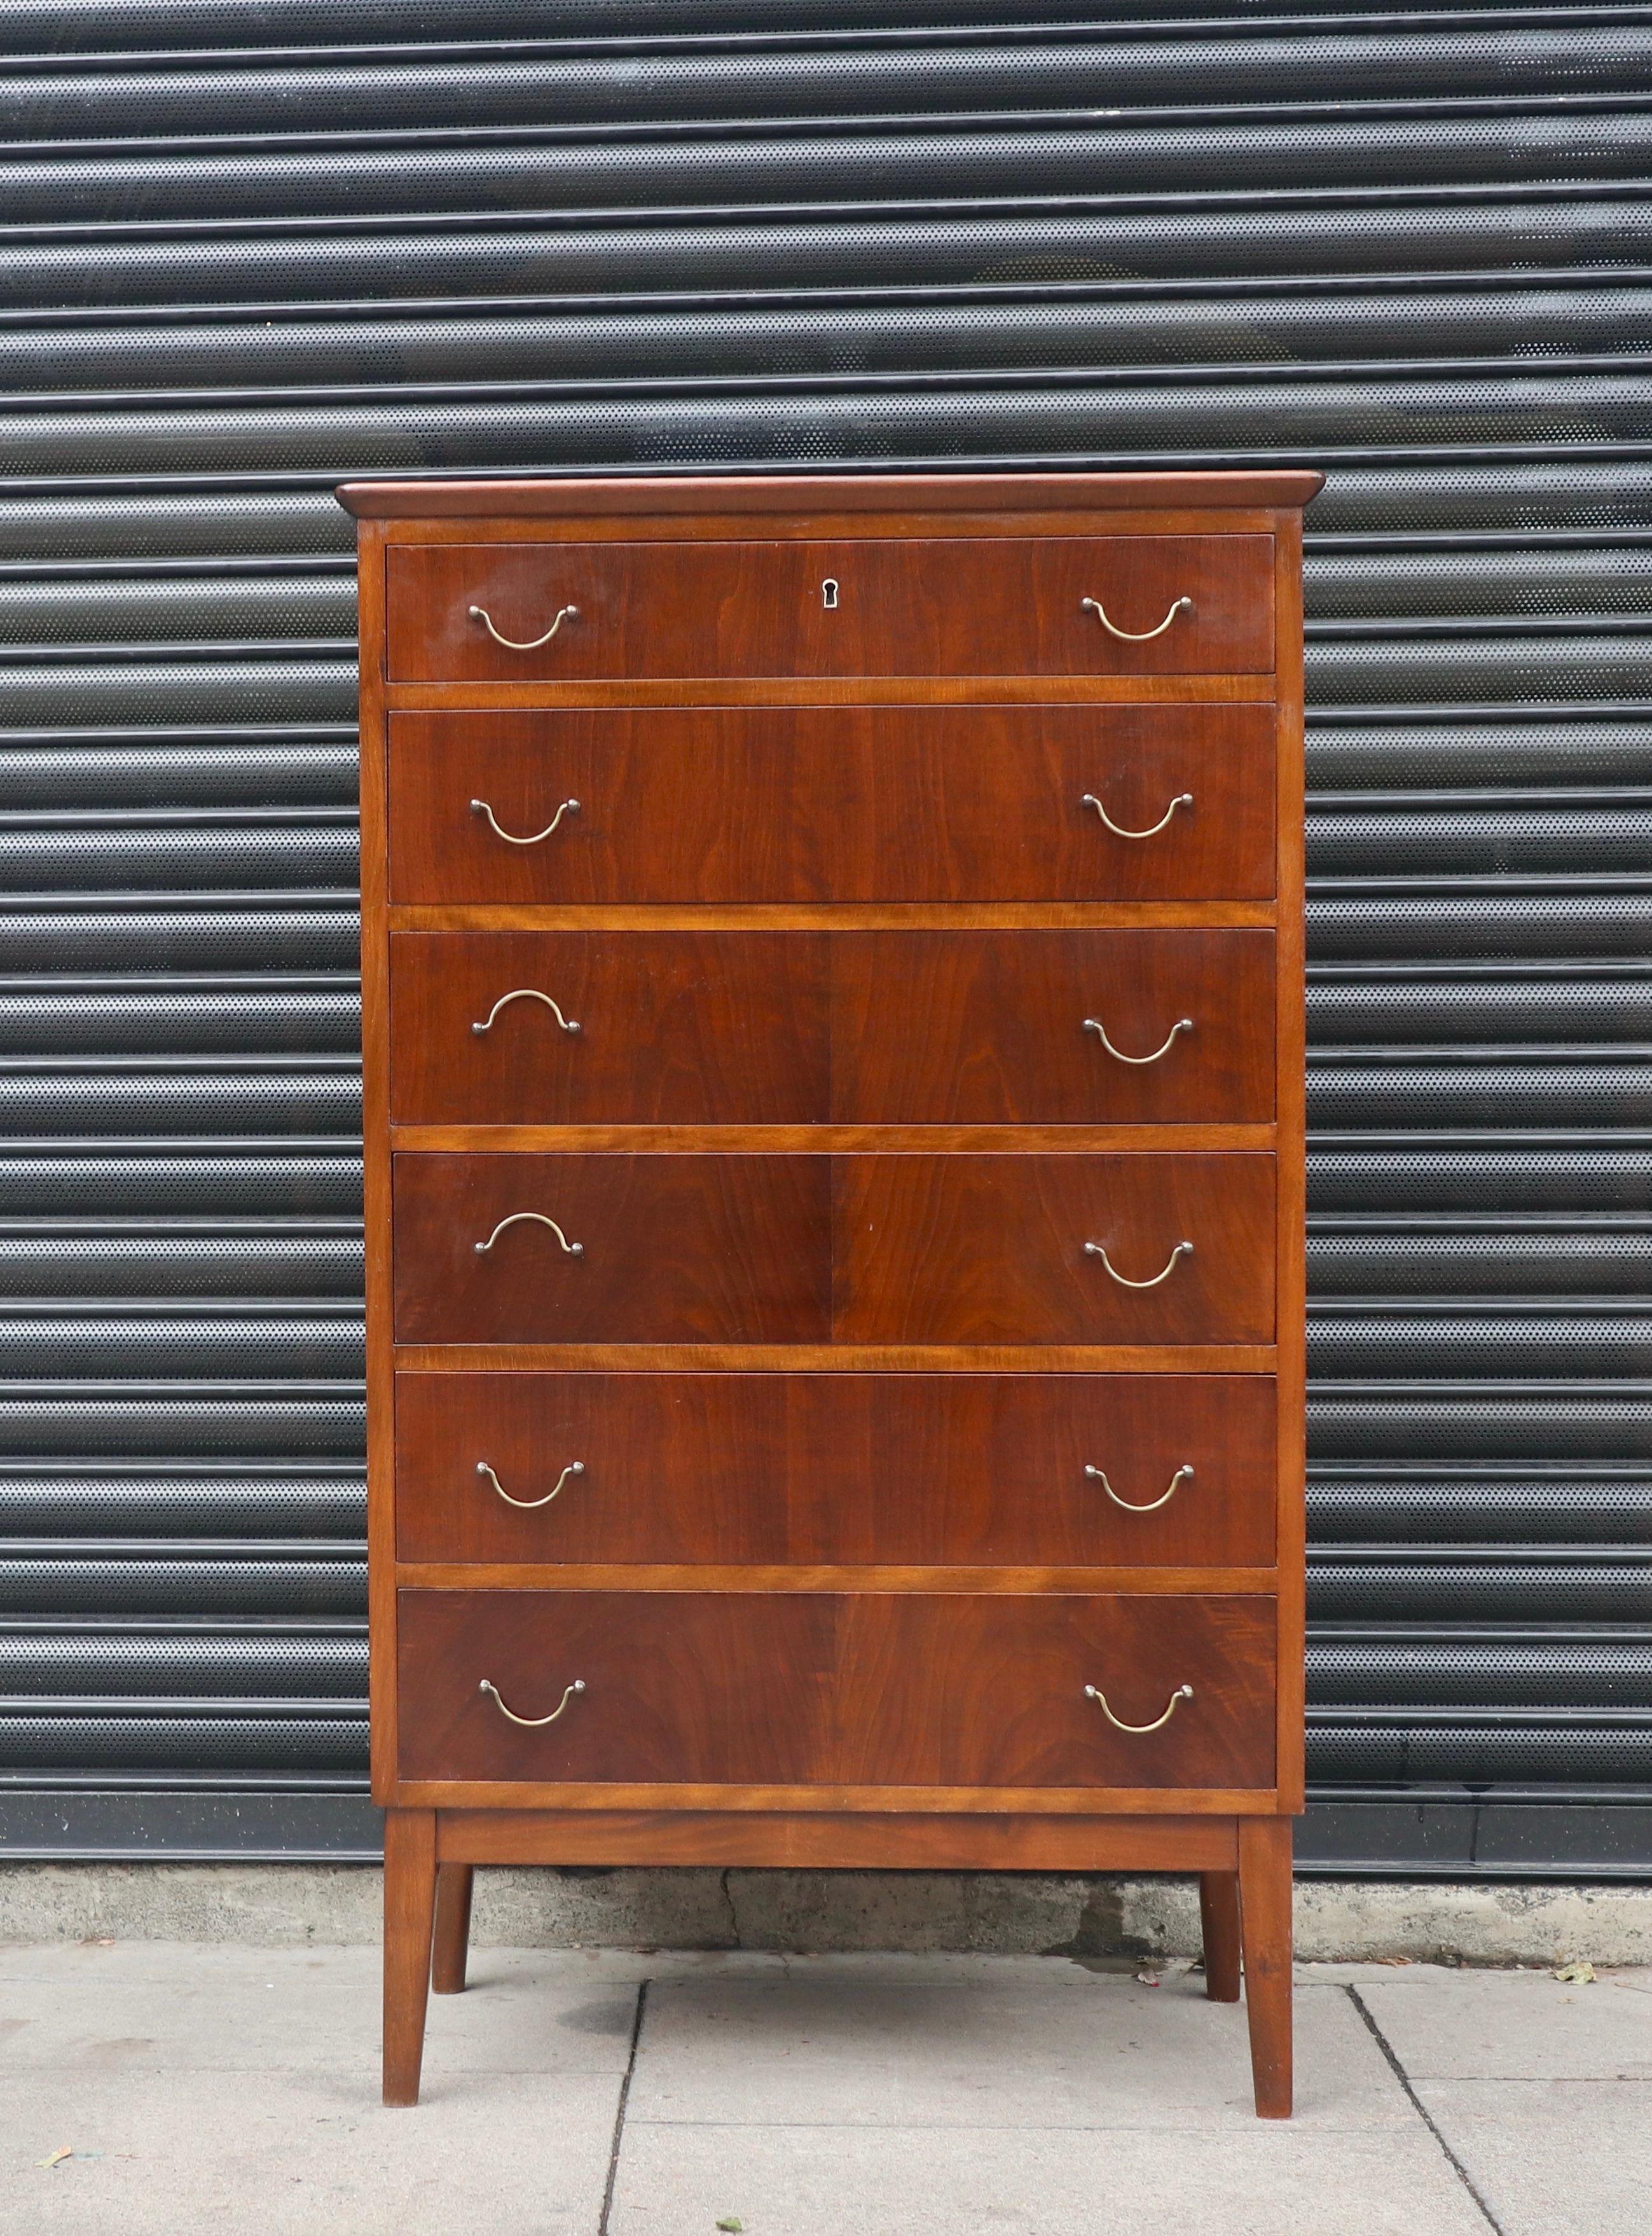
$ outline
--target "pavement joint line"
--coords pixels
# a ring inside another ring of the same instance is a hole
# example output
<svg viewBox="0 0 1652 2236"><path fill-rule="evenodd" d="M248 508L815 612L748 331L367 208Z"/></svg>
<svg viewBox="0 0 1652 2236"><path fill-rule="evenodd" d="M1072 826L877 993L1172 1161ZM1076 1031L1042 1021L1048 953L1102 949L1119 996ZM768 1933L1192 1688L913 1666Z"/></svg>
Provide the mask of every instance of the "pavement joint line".
<svg viewBox="0 0 1652 2236"><path fill-rule="evenodd" d="M1138 2119L1122 2118L1112 2121L1075 2121L1058 2123L939 2121L916 2118L889 2121L768 2119L759 2116L723 2119L694 2116L677 2118L641 2114L635 2123L655 2130L829 2133L866 2134L1004 2134L1052 2137L1084 2134L1257 2138L1260 2141L1274 2141L1279 2131L1249 2119L1232 2127L1215 2128L1197 2121L1148 2127ZM1365 2135L1377 2132L1366 2125L1318 2126L1308 2131L1316 2136Z"/></svg>
<svg viewBox="0 0 1652 2236"><path fill-rule="evenodd" d="M1412 2107L1464 2186L1495 2236L1505 2236L1505 2232L1465 2165L1448 2141L1423 2101L1375 2017L1354 1983L1349 1983L1346 1992Z"/></svg>
<svg viewBox="0 0 1652 2236"><path fill-rule="evenodd" d="M629 2098L636 2064L643 2024L649 1980L646 1976L638 1984L627 2064L619 2092L602 2202L599 2218L597 2236L609 2236L611 2220Z"/></svg>

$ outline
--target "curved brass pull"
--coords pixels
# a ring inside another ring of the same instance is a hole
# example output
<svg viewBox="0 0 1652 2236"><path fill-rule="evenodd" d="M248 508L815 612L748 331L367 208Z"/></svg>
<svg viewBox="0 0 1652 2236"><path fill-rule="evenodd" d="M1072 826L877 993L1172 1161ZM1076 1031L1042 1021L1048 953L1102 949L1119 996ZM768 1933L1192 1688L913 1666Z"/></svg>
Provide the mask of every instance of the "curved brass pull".
<svg viewBox="0 0 1652 2236"><path fill-rule="evenodd" d="M1129 642L1147 641L1160 636L1168 630L1180 612L1192 609L1192 600L1185 595L1177 598L1172 604L1163 621L1154 628L1138 633L1121 629L1110 620L1100 602L1089 597L1081 599L1081 609L1093 612L1102 628L1115 639Z"/></svg>
<svg viewBox="0 0 1652 2236"><path fill-rule="evenodd" d="M1118 1718L1110 1708L1104 1694L1094 1686L1085 1685L1084 1694L1097 1702L1111 1724L1121 1732L1138 1735L1154 1733L1167 1724L1181 1700L1194 1699L1193 1687L1184 1684L1173 1693L1162 1713L1151 1722L1141 1725L1129 1724Z"/></svg>
<svg viewBox="0 0 1652 2236"><path fill-rule="evenodd" d="M584 1463L576 1461L565 1466L552 1490L536 1500L518 1499L505 1492L490 1464L484 1462L477 1462L476 1471L478 1476L485 1477L502 1500L517 1509L532 1509L546 1506L557 1496L569 1476L583 1476Z"/></svg>
<svg viewBox="0 0 1652 2236"><path fill-rule="evenodd" d="M551 1010L562 1029L569 1035L578 1035L582 1029L578 1021L567 1018L556 1001L540 990L533 989L518 989L508 992L495 1003L485 1021L473 1022L471 1029L474 1035L484 1035L490 1030L500 1012L512 1003L523 999L537 1001Z"/></svg>
<svg viewBox="0 0 1652 2236"><path fill-rule="evenodd" d="M1113 1266L1104 1246L1088 1240L1084 1246L1085 1253L1099 1256L1109 1276L1120 1286L1136 1290L1147 1289L1158 1286L1167 1279L1182 1257L1193 1253L1194 1245L1184 1240L1175 1246L1166 1265L1159 1274L1144 1280L1135 1280L1119 1273Z"/></svg>
<svg viewBox="0 0 1652 2236"><path fill-rule="evenodd" d="M1183 793L1174 798L1157 823L1143 830L1129 830L1114 823L1099 798L1088 792L1081 796L1081 806L1087 805L1094 808L1105 826L1113 835L1127 840L1139 840L1151 838L1164 830L1178 810L1184 807L1192 808L1195 797L1190 793Z"/></svg>
<svg viewBox="0 0 1652 2236"><path fill-rule="evenodd" d="M1098 1481L1110 1501L1124 1510L1142 1514L1153 1512L1167 1504L1182 1482L1193 1480L1195 1470L1190 1465L1181 1465L1174 1473L1165 1491L1156 1499L1143 1503L1125 1501L1116 1493L1104 1470L1087 1464L1084 1469L1086 1477Z"/></svg>
<svg viewBox="0 0 1652 2236"><path fill-rule="evenodd" d="M470 803L471 812L484 816L494 834L504 842L515 845L526 846L538 845L556 832L564 814L580 812L580 801L570 798L560 804L550 824L539 832L527 836L520 836L508 832L497 823L490 803L473 798Z"/></svg>
<svg viewBox="0 0 1652 2236"><path fill-rule="evenodd" d="M476 1243L473 1247L477 1254L483 1254L491 1250L502 1233L515 1224L526 1221L541 1224L553 1231L564 1253L576 1257L583 1256L583 1245L576 1242L570 1243L558 1223L548 1216L533 1212L522 1212L507 1216L497 1224L487 1240Z"/></svg>
<svg viewBox="0 0 1652 2236"><path fill-rule="evenodd" d="M549 628L539 638L530 641L515 641L503 636L497 628L486 609L473 604L468 609L469 618L480 621L492 639L502 647L509 649L524 651L539 648L554 638L564 622L577 617L578 608L571 604L559 609Z"/></svg>
<svg viewBox="0 0 1652 2236"><path fill-rule="evenodd" d="M1162 1059L1170 1049L1179 1036L1194 1029L1194 1020L1183 1017L1175 1023L1162 1045L1150 1054L1136 1056L1129 1056L1117 1049L1111 1042L1103 1024L1096 1019L1085 1018L1082 1029L1096 1033L1108 1054L1122 1063L1138 1066L1152 1064Z"/></svg>
<svg viewBox="0 0 1652 2236"><path fill-rule="evenodd" d="M564 1712L573 1696L584 1691L586 1687L583 1680L576 1680L568 1686L557 1707L546 1716L536 1718L525 1718L517 1714L507 1707L497 1689L490 1680L484 1679L480 1681L479 1691L484 1694L490 1695L502 1713L513 1723L526 1727L542 1727L556 1720Z"/></svg>

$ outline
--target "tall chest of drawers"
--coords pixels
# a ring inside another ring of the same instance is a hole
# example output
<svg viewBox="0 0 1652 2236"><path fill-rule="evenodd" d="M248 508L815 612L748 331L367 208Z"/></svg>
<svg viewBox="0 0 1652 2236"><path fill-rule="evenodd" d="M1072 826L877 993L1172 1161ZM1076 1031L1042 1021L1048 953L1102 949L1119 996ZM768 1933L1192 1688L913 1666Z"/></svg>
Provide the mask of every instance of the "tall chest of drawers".
<svg viewBox="0 0 1652 2236"><path fill-rule="evenodd" d="M478 1862L1173 1871L1199 1876L1210 1996L1247 1998L1258 2112L1290 2110L1290 1832L1302 1783L1303 1127L1300 515L1320 477L1284 473L352 483L359 536L372 1786L386 1810L385 2099L416 2100L428 1991L463 1986L471 1871Z"/></svg>

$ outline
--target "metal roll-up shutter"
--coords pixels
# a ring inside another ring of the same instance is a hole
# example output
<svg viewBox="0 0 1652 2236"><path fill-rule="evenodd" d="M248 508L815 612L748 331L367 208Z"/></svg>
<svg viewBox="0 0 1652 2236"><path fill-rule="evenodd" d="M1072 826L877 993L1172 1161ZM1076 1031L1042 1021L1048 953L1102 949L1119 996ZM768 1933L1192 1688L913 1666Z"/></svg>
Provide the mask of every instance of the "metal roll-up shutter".
<svg viewBox="0 0 1652 2236"><path fill-rule="evenodd" d="M0 1818L14 1853L368 1852L377 1832L366 1799L350 532L331 484L396 472L1308 464L1329 472L1309 519L1313 1453L1308 1862L1323 1869L1613 1874L1652 1864L1652 8L1260 8L1213 0L1196 16L1146 0L1086 16L954 0L0 0L0 1016L10 1153L0 1167Z"/></svg>

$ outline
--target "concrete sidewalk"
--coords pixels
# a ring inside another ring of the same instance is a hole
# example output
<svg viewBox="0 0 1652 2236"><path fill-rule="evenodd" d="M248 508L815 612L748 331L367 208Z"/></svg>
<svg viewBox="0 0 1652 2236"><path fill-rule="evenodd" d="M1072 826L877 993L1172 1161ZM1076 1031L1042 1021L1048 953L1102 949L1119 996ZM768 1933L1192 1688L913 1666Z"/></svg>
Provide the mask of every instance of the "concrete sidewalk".
<svg viewBox="0 0 1652 2236"><path fill-rule="evenodd" d="M1153 1987L1126 1970L1065 1957L665 1956L479 1949L464 1996L431 2000L422 2106L388 2113L377 2104L378 1965L373 1950L132 1943L0 1947L0 2228L9 2236L711 2236L733 2222L756 2236L1642 2236L1652 2225L1652 1970L1622 1970L1571 1985L1546 1975L1322 1964L1299 1970L1296 2121L1264 2126L1251 2116L1243 2008L1207 2004L1197 1974L1167 1965Z"/></svg>

